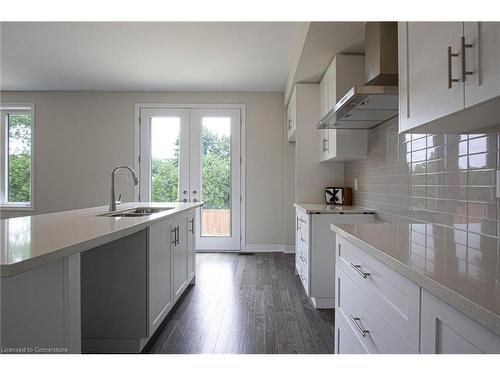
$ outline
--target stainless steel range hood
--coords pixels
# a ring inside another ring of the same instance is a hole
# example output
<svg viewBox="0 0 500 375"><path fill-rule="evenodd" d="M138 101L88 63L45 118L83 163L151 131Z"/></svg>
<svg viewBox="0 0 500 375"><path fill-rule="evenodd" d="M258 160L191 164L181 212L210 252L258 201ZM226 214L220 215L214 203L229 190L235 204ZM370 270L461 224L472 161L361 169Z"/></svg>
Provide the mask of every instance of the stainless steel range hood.
<svg viewBox="0 0 500 375"><path fill-rule="evenodd" d="M362 129L371 128L398 115L397 54L397 22L367 22L365 32L365 65L367 84L363 86L354 86L319 122L317 127L323 129L327 128Z"/></svg>

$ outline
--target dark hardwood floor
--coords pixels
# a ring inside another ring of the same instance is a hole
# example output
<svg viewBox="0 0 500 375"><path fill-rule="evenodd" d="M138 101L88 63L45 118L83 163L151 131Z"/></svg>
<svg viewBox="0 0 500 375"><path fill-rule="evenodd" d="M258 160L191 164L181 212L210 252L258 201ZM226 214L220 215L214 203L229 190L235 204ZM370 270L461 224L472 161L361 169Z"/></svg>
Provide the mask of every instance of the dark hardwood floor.
<svg viewBox="0 0 500 375"><path fill-rule="evenodd" d="M176 305L145 349L146 353L333 353L334 317L334 310L315 310L306 295L300 281L294 272L294 255L279 253L258 253L254 255L242 255L231 253L199 253L197 257L197 274L196 285L186 291L181 301Z"/></svg>

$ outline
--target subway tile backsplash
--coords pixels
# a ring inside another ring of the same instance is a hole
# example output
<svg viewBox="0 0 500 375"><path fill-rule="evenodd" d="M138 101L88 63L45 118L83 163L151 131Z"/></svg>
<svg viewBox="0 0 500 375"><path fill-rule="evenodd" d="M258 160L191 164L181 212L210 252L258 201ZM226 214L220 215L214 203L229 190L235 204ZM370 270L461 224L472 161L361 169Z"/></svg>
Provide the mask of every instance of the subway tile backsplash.
<svg viewBox="0 0 500 375"><path fill-rule="evenodd" d="M383 213L394 214L427 222L433 222L475 233L500 237L500 201L496 197L496 170L499 166L500 125L491 127L469 134L398 134L398 126L397 119L393 119L368 131L368 159L345 163L345 178L346 186L354 186L354 179L358 178L358 191L354 191L354 204L373 208Z"/></svg>

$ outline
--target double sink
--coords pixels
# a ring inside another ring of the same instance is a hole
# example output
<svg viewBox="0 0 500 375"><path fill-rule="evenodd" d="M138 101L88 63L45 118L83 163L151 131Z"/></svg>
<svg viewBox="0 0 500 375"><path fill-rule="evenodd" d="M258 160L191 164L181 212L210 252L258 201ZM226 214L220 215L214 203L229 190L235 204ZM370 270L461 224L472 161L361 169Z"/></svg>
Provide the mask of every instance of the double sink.
<svg viewBox="0 0 500 375"><path fill-rule="evenodd" d="M139 217L148 216L153 214L158 213L172 209L174 207L139 207L127 210L118 212L110 212L103 214L97 216L112 217Z"/></svg>

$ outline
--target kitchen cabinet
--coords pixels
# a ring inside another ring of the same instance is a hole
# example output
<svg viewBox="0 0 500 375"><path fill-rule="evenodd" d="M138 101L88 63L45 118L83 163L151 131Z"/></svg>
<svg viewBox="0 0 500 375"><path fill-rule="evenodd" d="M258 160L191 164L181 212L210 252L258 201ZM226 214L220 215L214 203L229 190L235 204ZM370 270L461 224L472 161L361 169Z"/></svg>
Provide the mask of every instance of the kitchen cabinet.
<svg viewBox="0 0 500 375"><path fill-rule="evenodd" d="M179 214L173 218L173 226L171 230L172 236L171 243L172 247L172 275L174 303L179 299L188 284L188 214L184 212Z"/></svg>
<svg viewBox="0 0 500 375"><path fill-rule="evenodd" d="M171 242L173 237L172 233L174 219L168 219L150 225L148 233L149 265L149 335L151 336L163 320L170 310L174 302L173 296L172 279L172 253Z"/></svg>
<svg viewBox="0 0 500 375"><path fill-rule="evenodd" d="M196 260L194 227L196 211L192 210L179 214L172 218L152 224L149 228L149 237L148 241L149 247L149 330L152 335L184 291L190 282L194 282L196 269Z"/></svg>
<svg viewBox="0 0 500 375"><path fill-rule="evenodd" d="M296 88L294 88L288 104L287 111L287 137L289 142L295 142L295 137L297 121L297 97Z"/></svg>
<svg viewBox="0 0 500 375"><path fill-rule="evenodd" d="M335 255L333 242L335 242L334 237L330 229L330 224L374 222L376 218L371 214L309 214L301 208L296 208L296 248L295 257L296 273L301 280L306 293L311 300L316 309L335 307L334 301L335 291L335 271Z"/></svg>
<svg viewBox="0 0 500 375"><path fill-rule="evenodd" d="M191 284L195 284L196 264L195 229L196 217L196 211L194 210L188 214L187 218L188 222L187 241L187 268L188 280Z"/></svg>
<svg viewBox="0 0 500 375"><path fill-rule="evenodd" d="M399 131L453 133L477 129L497 124L500 111L498 103L500 96L500 24L477 22L468 23L458 22L399 22L398 27L399 82Z"/></svg>
<svg viewBox="0 0 500 375"><path fill-rule="evenodd" d="M354 86L363 84L365 73L364 56L358 55L338 55L333 60L319 84L318 121L322 119L349 90ZM348 161L361 159L367 157L367 130L350 130L346 131L338 129L318 129L319 139L319 158L321 162L328 161Z"/></svg>
<svg viewBox="0 0 500 375"><path fill-rule="evenodd" d="M464 35L466 43L472 44L472 48L466 48L466 70L474 73L467 77L465 84L465 107L469 107L485 101L491 98L500 96L500 22L464 22Z"/></svg>
<svg viewBox="0 0 500 375"><path fill-rule="evenodd" d="M438 353L460 354L473 353L500 353L500 337L491 332L418 285L409 280L344 237L336 235L335 254L336 258L335 303L335 354L376 353L384 354L407 353L423 353L427 354Z"/></svg>
<svg viewBox="0 0 500 375"><path fill-rule="evenodd" d="M368 129L320 129L320 162L333 161L350 161L363 159L367 157L368 141Z"/></svg>
<svg viewBox="0 0 500 375"><path fill-rule="evenodd" d="M432 354L463 354L500 353L500 338L456 310L427 291L422 290L422 304L421 353Z"/></svg>

